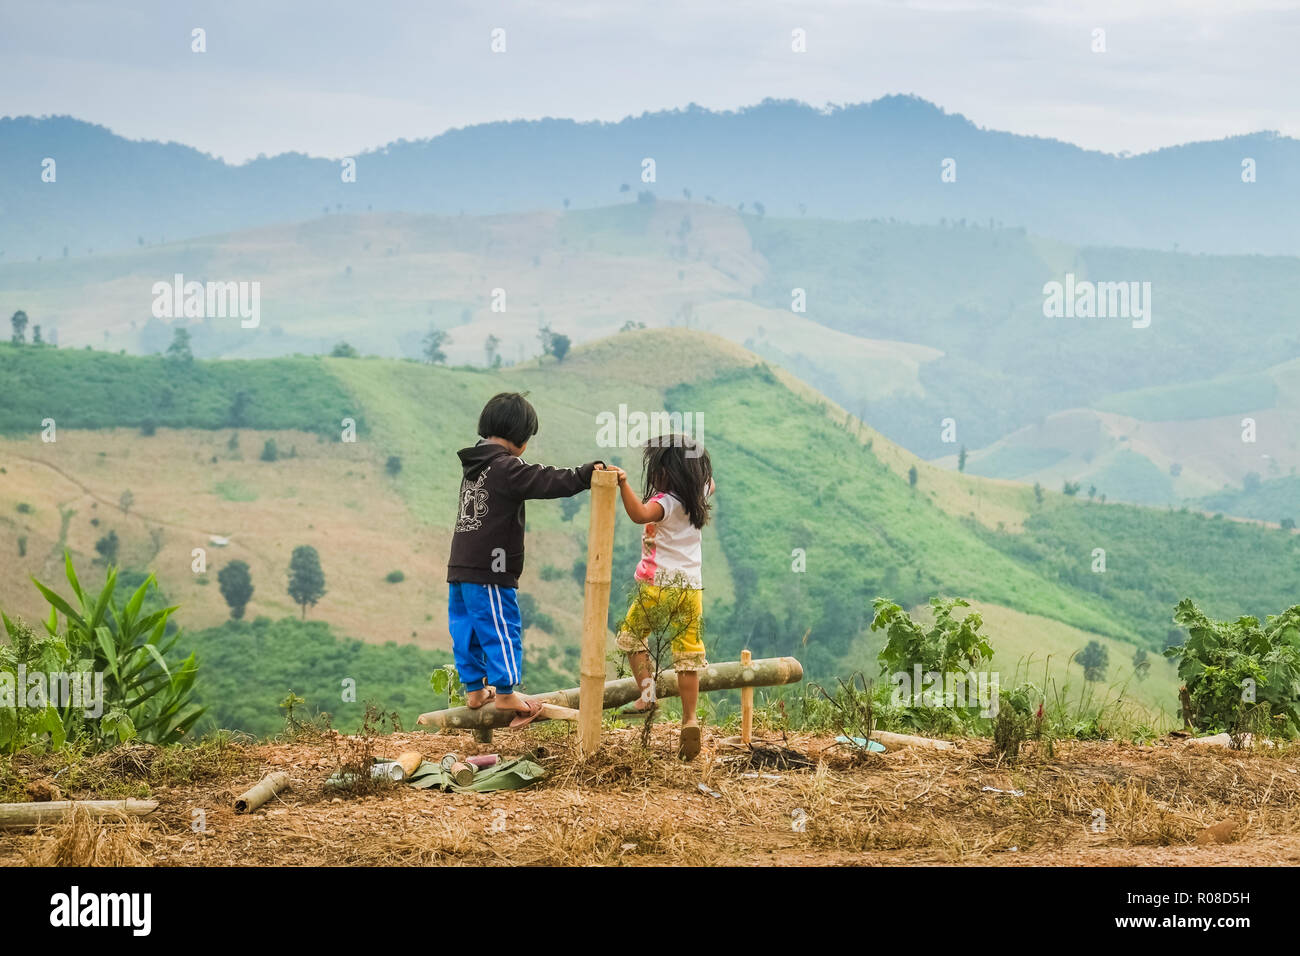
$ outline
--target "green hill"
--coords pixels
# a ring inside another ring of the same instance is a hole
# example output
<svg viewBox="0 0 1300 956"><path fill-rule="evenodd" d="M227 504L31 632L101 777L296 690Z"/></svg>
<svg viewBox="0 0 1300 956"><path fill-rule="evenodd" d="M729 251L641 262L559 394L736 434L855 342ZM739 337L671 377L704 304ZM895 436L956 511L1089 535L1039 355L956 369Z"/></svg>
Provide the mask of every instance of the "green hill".
<svg viewBox="0 0 1300 956"><path fill-rule="evenodd" d="M1175 601L1189 595L1216 617L1272 613L1292 603L1300 538L1282 531L1179 512L1081 500L940 469L919 460L750 352L712 335L678 329L624 332L575 349L562 364L550 358L495 370L438 367L381 359L277 359L243 363L197 362L177 432L150 438L135 430L72 433L78 440L43 449L63 470L115 489L130 476L136 501L132 515L97 512L121 526L130 563L155 570L219 671L243 661L238 694L257 708L259 729L289 688L314 686L324 696L349 667L369 669L370 698L408 714L432 658L406 662L414 677L386 696L383 666L363 662L321 670L320 662L342 660L313 633L311 653L277 656L275 667L254 667L264 641L256 627L219 628L225 613L212 587L199 587L187 564L190 542L180 530L159 551L129 525L136 512L177 497L169 514L199 527L244 522L246 542L259 591L252 614L291 612L276 581L294 545L310 539L321 551L331 591L312 616L376 646L392 641L445 651L445 542L455 513L459 471L454 450L473 441L477 410L497 390L527 390L542 419L526 457L563 466L602 457L640 472L636 449L599 447L596 417L602 411L679 411L699 415L717 474L716 520L705 530L706 634L712 656L732 660L744 646L759 654L795 654L817 680L870 663L869 606L880 595L914 607L933 595L966 596L992 609L989 629L1001 668L1051 653L1062 678L1070 642L1097 634L1115 648L1163 647ZM159 361L75 350L0 349L0 392L28 394L0 448L0 550L7 556L74 499L89 507L81 491L38 480L28 466L41 394L73 396L88 373L148 392L170 373ZM526 633L535 675L554 681L573 677L588 510L583 498L575 515L554 501L531 504L524 590L536 597L539 614ZM257 461L258 427L333 430L341 409L367 424L356 443L312 442L290 460ZM242 430L248 457L208 455L226 433L203 438L228 384L248 389L258 412ZM141 409L107 386L92 416L68 398L69 429L139 424ZM0 605L11 606L58 543L50 539L0 579ZM614 618L635 561L638 530L624 519L617 525ZM1173 710L1168 680L1152 678L1127 690L1153 710ZM249 488L250 495L195 494L195 477L211 469ZM64 537L87 565L95 556L88 543L107 525L81 531L78 517ZM128 470L150 447L168 450L158 466ZM393 567L408 571L401 586L379 583ZM233 718L254 727L254 715L232 707ZM1106 571L1093 571L1098 548L1106 550ZM399 458L397 474L383 474L385 460Z"/></svg>

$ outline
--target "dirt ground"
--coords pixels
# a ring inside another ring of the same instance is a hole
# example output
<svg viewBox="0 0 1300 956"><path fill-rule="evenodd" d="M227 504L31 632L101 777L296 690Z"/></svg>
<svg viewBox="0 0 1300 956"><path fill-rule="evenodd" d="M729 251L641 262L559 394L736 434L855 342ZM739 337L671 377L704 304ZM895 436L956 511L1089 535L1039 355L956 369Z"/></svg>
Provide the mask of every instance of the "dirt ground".
<svg viewBox="0 0 1300 956"><path fill-rule="evenodd" d="M1016 767L993 758L988 740L958 741L952 750L899 749L885 754L853 755L826 737L765 738L809 756L814 766L796 770L751 765L751 754L726 742L724 733L706 730L705 752L689 765L675 758L675 726L657 725L649 750L641 749L637 729L606 729L600 754L582 762L567 731L543 725L521 731L499 731L491 746L462 735L394 734L364 742L330 735L296 743L228 744L196 752L188 762L151 747L132 747L91 758L73 774L36 760L12 768L37 799L151 796L160 807L140 822L97 824L83 819L31 831L0 831L0 864L184 865L758 865L1300 865L1300 748L1234 750L1195 746L1170 738L1148 746L1104 742L1057 742L1051 756L1027 744ZM445 754L500 753L506 758L532 751L548 777L527 790L486 794L451 794L394 784L364 795L342 795L321 785L332 772L365 746L383 757L414 749L435 760ZM257 812L236 816L232 799L273 769L287 771L293 786Z"/></svg>

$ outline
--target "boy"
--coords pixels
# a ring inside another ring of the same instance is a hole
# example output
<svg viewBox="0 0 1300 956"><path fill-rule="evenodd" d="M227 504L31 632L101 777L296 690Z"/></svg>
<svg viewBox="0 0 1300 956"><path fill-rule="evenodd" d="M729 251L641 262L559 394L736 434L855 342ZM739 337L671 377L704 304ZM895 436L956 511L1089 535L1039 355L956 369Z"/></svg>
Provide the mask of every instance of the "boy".
<svg viewBox="0 0 1300 956"><path fill-rule="evenodd" d="M510 727L523 727L540 714L541 704L513 690L522 678L521 617L515 593L524 564L525 500L568 497L589 489L594 468L604 468L604 462L589 463L573 470L525 463L520 457L538 428L537 412L521 393L499 393L485 404L478 422L479 443L457 452L463 467L458 516L452 540L448 569L449 595L449 625L457 671L469 691L467 705L474 710L493 700L497 709L518 712Z"/></svg>

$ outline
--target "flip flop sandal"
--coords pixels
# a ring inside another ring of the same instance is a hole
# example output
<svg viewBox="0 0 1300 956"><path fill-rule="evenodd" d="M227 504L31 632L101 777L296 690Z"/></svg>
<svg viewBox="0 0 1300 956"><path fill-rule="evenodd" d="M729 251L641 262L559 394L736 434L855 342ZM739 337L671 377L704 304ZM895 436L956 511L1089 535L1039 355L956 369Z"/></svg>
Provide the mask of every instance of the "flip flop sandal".
<svg viewBox="0 0 1300 956"><path fill-rule="evenodd" d="M620 720L629 721L644 720L647 715L654 715L657 711L657 705L652 705L644 709L637 709L633 707L627 707L616 712L616 718Z"/></svg>
<svg viewBox="0 0 1300 956"><path fill-rule="evenodd" d="M509 724L509 728L514 729L518 729L526 726L535 720L541 714L543 707L542 702L531 698L527 698L528 711L516 711L517 715Z"/></svg>
<svg viewBox="0 0 1300 956"><path fill-rule="evenodd" d="M486 688L486 693L487 695L482 702L478 706L466 704L469 710L478 710L487 704L493 701L496 697L496 691L492 688Z"/></svg>
<svg viewBox="0 0 1300 956"><path fill-rule="evenodd" d="M699 755L701 748L701 728L697 726L686 726L681 729L679 744L679 757L683 760L692 760Z"/></svg>

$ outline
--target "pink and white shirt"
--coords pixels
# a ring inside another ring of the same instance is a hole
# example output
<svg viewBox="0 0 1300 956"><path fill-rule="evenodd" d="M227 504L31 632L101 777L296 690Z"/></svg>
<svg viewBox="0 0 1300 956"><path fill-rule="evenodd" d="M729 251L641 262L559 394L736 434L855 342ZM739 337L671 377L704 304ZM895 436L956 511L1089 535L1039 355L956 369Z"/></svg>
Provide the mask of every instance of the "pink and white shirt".
<svg viewBox="0 0 1300 956"><path fill-rule="evenodd" d="M657 585L702 589L702 531L691 523L689 514L680 500L670 493L659 493L648 499L663 507L664 517L660 521L647 523L644 527L642 542L642 556L635 573L636 580Z"/></svg>

